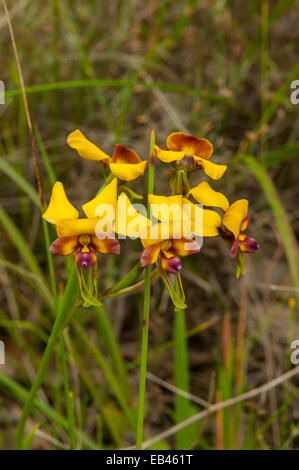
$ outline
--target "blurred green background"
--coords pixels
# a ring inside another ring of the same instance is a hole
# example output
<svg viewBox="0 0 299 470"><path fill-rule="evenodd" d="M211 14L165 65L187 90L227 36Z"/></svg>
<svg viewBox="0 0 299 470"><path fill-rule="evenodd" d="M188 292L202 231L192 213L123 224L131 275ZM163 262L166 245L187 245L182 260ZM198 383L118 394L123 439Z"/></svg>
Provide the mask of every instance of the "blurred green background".
<svg viewBox="0 0 299 470"><path fill-rule="evenodd" d="M296 310L299 298L299 278L297 237L299 232L298 190L299 106L290 102L290 83L299 78L299 4L293 0L253 0L249 2L217 0L188 1L152 0L53 1L43 2L20 0L8 4L25 82L30 112L37 141L43 190L48 202L54 175L64 183L69 198L76 207L92 198L103 183L100 164L79 158L66 144L66 136L78 127L109 155L117 142L133 147L144 160L148 157L150 130L154 125L157 144L163 147L168 134L177 130L210 139L214 147L213 162L229 164L226 174L212 186L225 193L231 202L239 198L248 198L251 224L247 232L261 243L256 255L246 255L246 273L237 281L235 277L235 264L222 240L206 239L201 253L185 260L182 275L187 297L188 352L191 394L209 402L222 401L269 381L290 368L290 341L299 338ZM53 317L46 249L36 191L34 166L17 69L3 7L0 11L0 38L1 79L6 87L5 104L0 105L0 338L5 342L6 364L0 366L0 449L13 448L13 440L25 397L34 379L53 321ZM60 348L55 351L26 428L26 434L40 423L26 444L32 449L77 448L113 448L134 445L134 435L123 409L117 401L101 359L118 372L99 310L80 308L63 335L68 364L63 363ZM189 429L187 445L191 449L296 449L299 445L299 413L298 390L294 379L266 394L210 415ZM147 384L145 436L154 436L174 424L174 392L154 382L156 377L173 384L173 307L160 283L153 286L151 302L149 378ZM135 413L138 390L142 291L136 295L107 301L104 306L122 355L129 384L128 405ZM102 258L100 262L100 288L109 287L123 276L140 256L139 242L123 241L123 256ZM159 161L155 184L157 194L169 194L170 169ZM54 258L58 291L63 289L72 261ZM156 444L157 448L175 448L179 443L172 436ZM134 190L143 194L146 183L140 178L133 183ZM69 400L65 400L64 364L68 370ZM191 404L194 413L202 407L198 404ZM51 226L50 237L55 239L55 231ZM198 184L198 174L191 180Z"/></svg>

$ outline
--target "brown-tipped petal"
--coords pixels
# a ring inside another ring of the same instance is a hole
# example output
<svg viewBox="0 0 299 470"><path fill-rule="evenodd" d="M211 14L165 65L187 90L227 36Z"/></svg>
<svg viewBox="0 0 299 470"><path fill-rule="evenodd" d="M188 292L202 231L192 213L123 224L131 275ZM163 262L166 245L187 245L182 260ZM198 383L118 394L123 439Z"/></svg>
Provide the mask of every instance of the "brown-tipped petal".
<svg viewBox="0 0 299 470"><path fill-rule="evenodd" d="M103 254L120 254L120 245L117 239L115 238L106 238L102 239L98 238L94 235L92 235L91 240L92 245L94 249L102 253Z"/></svg>
<svg viewBox="0 0 299 470"><path fill-rule="evenodd" d="M172 240L172 246L171 251L177 255L183 257L193 254L197 253L200 251L200 247L196 241L191 239L183 238L184 239L176 240Z"/></svg>
<svg viewBox="0 0 299 470"><path fill-rule="evenodd" d="M141 160L137 153L133 150L127 147L120 144L116 144L115 146L114 153L112 157L112 163L137 164L136 163L141 163Z"/></svg>
<svg viewBox="0 0 299 470"><path fill-rule="evenodd" d="M213 147L211 143L207 139L194 137L181 132L176 132L169 135L167 139L167 146L169 150L174 151L183 151L188 154L192 155L196 155L202 158L207 159L211 156L213 151Z"/></svg>
<svg viewBox="0 0 299 470"><path fill-rule="evenodd" d="M143 267L154 264L157 260L160 253L161 247L161 243L158 243L147 246L144 250L141 257L141 264Z"/></svg>
<svg viewBox="0 0 299 470"><path fill-rule="evenodd" d="M258 243L255 239L244 235L240 235L239 239L239 243L240 251L243 252L250 253L254 253L259 248L259 244Z"/></svg>
<svg viewBox="0 0 299 470"><path fill-rule="evenodd" d="M162 269L169 272L174 274L178 274L182 268L182 265L180 260L178 257L174 256L170 258L164 257L166 256L161 255L161 263Z"/></svg>
<svg viewBox="0 0 299 470"><path fill-rule="evenodd" d="M84 269L88 269L97 262L97 257L95 253L90 251L90 252L85 253L79 252L76 255L75 259L76 263L82 267Z"/></svg>
<svg viewBox="0 0 299 470"><path fill-rule="evenodd" d="M80 245L77 236L71 236L67 237L64 237L58 238L51 244L50 248L50 252L53 254L61 255L63 256L67 256L73 253L78 249Z"/></svg>

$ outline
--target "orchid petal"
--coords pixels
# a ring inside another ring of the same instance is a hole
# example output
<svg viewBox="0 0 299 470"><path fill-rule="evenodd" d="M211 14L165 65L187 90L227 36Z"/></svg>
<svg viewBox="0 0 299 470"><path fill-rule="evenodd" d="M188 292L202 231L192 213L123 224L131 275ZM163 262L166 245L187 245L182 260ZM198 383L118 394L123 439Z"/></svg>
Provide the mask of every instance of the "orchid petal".
<svg viewBox="0 0 299 470"><path fill-rule="evenodd" d="M182 159L185 155L185 152L181 151L177 151L163 150L159 148L159 147L155 145L155 151L157 158L158 158L165 163L169 163L174 161L178 161Z"/></svg>
<svg viewBox="0 0 299 470"><path fill-rule="evenodd" d="M109 184L105 186L101 192L94 198L90 201L83 205L82 208L86 216L90 218L100 216L101 206L104 208L103 204L104 205L108 204L112 207L114 212L116 210L117 202L117 178L114 178Z"/></svg>
<svg viewBox="0 0 299 470"><path fill-rule="evenodd" d="M56 255L67 256L73 253L78 249L80 245L77 236L67 236L69 237L64 237L58 238L52 243L50 247L50 251L51 253Z"/></svg>
<svg viewBox="0 0 299 470"><path fill-rule="evenodd" d="M194 155L194 157L196 164L204 170L205 174L211 178L216 180L222 177L227 168L227 166L213 163L205 159L198 156Z"/></svg>
<svg viewBox="0 0 299 470"><path fill-rule="evenodd" d="M188 196L192 195L197 202L205 206L220 207L225 212L229 206L229 203L227 199L223 194L212 189L208 182L202 182L197 186L193 188L189 191Z"/></svg>
<svg viewBox="0 0 299 470"><path fill-rule="evenodd" d="M105 153L99 148L89 140L85 137L81 131L77 129L68 136L67 141L68 145L72 148L76 150L81 157L91 160L102 161L106 163L110 163L111 157Z"/></svg>
<svg viewBox="0 0 299 470"><path fill-rule="evenodd" d="M146 247L143 252L141 258L141 264L143 267L154 264L157 260L159 256L161 248L161 243L155 243L157 244L152 244Z"/></svg>
<svg viewBox="0 0 299 470"><path fill-rule="evenodd" d="M202 158L207 159L212 155L213 151L213 147L211 143L207 139L194 137L190 135L186 134L182 132L174 132L168 136L167 141L167 148L172 151L181 151L186 154L195 155Z"/></svg>
<svg viewBox="0 0 299 470"><path fill-rule="evenodd" d="M110 169L112 173L120 179L124 181L131 181L135 179L144 174L145 169L147 165L147 161L142 161L139 163L110 163Z"/></svg>
<svg viewBox="0 0 299 470"><path fill-rule="evenodd" d="M93 245L94 249L102 253L103 254L120 254L120 246L119 241L115 238L107 238L101 239L97 238L94 234L91 238L92 242L92 247Z"/></svg>
<svg viewBox="0 0 299 470"><path fill-rule="evenodd" d="M96 231L97 222L101 221L99 217L94 217L92 218L66 219L60 220L57 225L57 232L59 237L79 236L84 234L87 235L94 235Z"/></svg>
<svg viewBox="0 0 299 470"><path fill-rule="evenodd" d="M236 240L238 238L241 230L242 222L247 218L248 210L248 201L244 198L233 203L227 210L224 215L223 221L223 225L234 234Z"/></svg>
<svg viewBox="0 0 299 470"><path fill-rule="evenodd" d="M56 182L53 187L50 202L48 208L42 217L49 222L53 224L57 224L62 219L74 219L78 217L79 213L69 201L65 193L63 185L61 182Z"/></svg>

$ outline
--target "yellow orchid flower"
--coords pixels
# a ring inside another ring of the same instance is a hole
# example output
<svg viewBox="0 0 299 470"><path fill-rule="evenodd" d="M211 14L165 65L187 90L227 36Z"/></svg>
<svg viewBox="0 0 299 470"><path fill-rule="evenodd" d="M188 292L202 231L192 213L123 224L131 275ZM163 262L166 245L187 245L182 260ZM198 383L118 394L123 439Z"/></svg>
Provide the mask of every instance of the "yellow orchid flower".
<svg viewBox="0 0 299 470"><path fill-rule="evenodd" d="M250 221L248 213L248 201L245 199L241 199L236 201L228 207L224 214L223 220L223 224L230 232L222 234L223 238L227 240L231 245L231 249L230 253L231 257L235 258L238 253L238 248L241 252L250 253L254 253L259 247L258 242L253 238L247 236L242 233L246 230L248 226Z"/></svg>
<svg viewBox="0 0 299 470"><path fill-rule="evenodd" d="M111 236L113 224L115 213L117 197L117 178L115 178L93 199L81 207L87 218L79 218L79 214L77 210L68 200L61 182L56 182L53 187L50 202L48 208L43 215L43 218L49 222L56 225L58 237L50 246L50 253L65 256L76 253L75 260L82 268L87 269L96 263L97 259L96 251L105 254L119 254L120 250L119 243L116 239ZM99 222L106 230L99 234Z"/></svg>
<svg viewBox="0 0 299 470"><path fill-rule="evenodd" d="M142 161L135 151L129 148L119 144L115 145L113 156L111 157L105 153L83 135L83 134L80 130L76 130L68 136L67 142L70 147L75 149L81 157L91 160L101 161L104 165L109 166L111 172L118 178L125 181L131 181L144 174L147 163L146 161Z"/></svg>
<svg viewBox="0 0 299 470"><path fill-rule="evenodd" d="M219 216L216 212L198 207L193 204L181 195L170 196L148 195L151 209L151 213L159 222L150 226L147 232L147 237L141 239L144 249L141 259L142 266L153 264L159 260L163 269L177 275L182 267L180 257L184 257L199 252L201 247L198 242L192 239L192 234L200 236L215 236L219 234L217 227L221 224L221 220ZM196 222L200 219L201 230L195 230Z"/></svg>
<svg viewBox="0 0 299 470"><path fill-rule="evenodd" d="M227 242L231 244L231 257L237 257L238 249L242 252L254 253L259 247L257 241L253 238L247 236L242 233L246 230L249 224L248 207L248 201L245 199L238 200L230 205L228 200L223 194L212 189L207 182L203 182L190 190L187 196L192 195L196 201L205 206L210 206L222 208L223 214L222 226L220 222L217 229L219 233Z"/></svg>
<svg viewBox="0 0 299 470"><path fill-rule="evenodd" d="M176 162L177 168L188 170L198 167L203 169L206 174L213 179L220 179L228 167L225 165L218 165L208 161L213 152L213 146L207 139L194 137L181 132L174 132L167 137L167 150L162 150L156 144L155 149L155 154L160 160L167 163L172 162Z"/></svg>

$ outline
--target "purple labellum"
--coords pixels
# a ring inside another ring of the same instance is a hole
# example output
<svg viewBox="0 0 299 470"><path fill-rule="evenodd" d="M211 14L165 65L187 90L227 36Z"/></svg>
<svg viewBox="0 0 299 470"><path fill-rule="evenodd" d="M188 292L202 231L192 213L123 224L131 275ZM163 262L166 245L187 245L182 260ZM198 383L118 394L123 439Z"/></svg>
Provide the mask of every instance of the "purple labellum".
<svg viewBox="0 0 299 470"><path fill-rule="evenodd" d="M246 237L243 241L240 241L240 248L242 252L253 253L259 248L259 244L258 243L255 239L250 237Z"/></svg>
<svg viewBox="0 0 299 470"><path fill-rule="evenodd" d="M97 262L97 257L95 253L93 252L81 253L83 252L78 252L76 255L75 259L78 265L82 267L84 269L88 269Z"/></svg>
<svg viewBox="0 0 299 470"><path fill-rule="evenodd" d="M161 256L161 265L163 269L169 272L174 274L178 274L181 269L182 269L182 265L180 260L179 258L174 256L175 257L168 258L164 256Z"/></svg>

